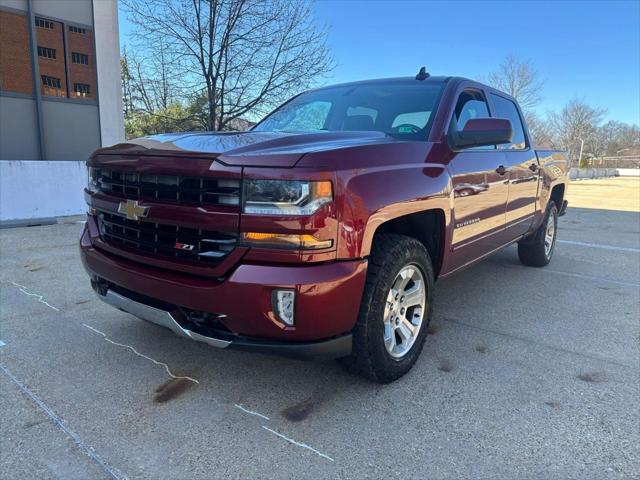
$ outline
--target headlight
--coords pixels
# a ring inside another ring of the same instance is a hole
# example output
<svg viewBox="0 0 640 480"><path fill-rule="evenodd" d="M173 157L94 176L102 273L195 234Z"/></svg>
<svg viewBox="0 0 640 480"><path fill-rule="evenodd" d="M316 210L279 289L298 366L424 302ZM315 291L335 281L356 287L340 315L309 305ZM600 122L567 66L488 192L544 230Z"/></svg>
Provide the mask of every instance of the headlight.
<svg viewBox="0 0 640 480"><path fill-rule="evenodd" d="M244 213L263 215L311 215L324 205L332 201L332 185L330 181L301 181L279 180L244 180L243 209Z"/></svg>
<svg viewBox="0 0 640 480"><path fill-rule="evenodd" d="M92 167L87 168L88 173L87 190L92 193L96 193L99 191L98 180L99 170Z"/></svg>

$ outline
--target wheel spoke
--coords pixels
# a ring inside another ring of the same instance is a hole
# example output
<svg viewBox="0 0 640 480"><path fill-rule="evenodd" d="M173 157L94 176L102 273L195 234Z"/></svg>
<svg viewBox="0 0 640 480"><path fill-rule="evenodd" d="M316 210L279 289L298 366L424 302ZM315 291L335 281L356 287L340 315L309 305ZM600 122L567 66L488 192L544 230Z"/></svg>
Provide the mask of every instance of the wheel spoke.
<svg viewBox="0 0 640 480"><path fill-rule="evenodd" d="M421 305L424 301L424 292L423 287L421 281L416 281L414 286L409 290L405 292L403 306L406 307L410 307L416 305Z"/></svg>
<svg viewBox="0 0 640 480"><path fill-rule="evenodd" d="M409 327L407 327L406 323L402 322L398 327L397 330L401 337L403 346L408 346L408 345L411 341L413 336L412 331Z"/></svg>
<svg viewBox="0 0 640 480"><path fill-rule="evenodd" d="M393 329L389 323L384 323L384 340L388 351L392 351L396 345L396 341L395 334Z"/></svg>
<svg viewBox="0 0 640 480"><path fill-rule="evenodd" d="M389 293L386 300L388 304L392 304L394 300L397 293L398 293L396 289L394 288L392 288Z"/></svg>
<svg viewBox="0 0 640 480"><path fill-rule="evenodd" d="M401 326L403 326L408 329L411 333L412 335L415 333L417 326L412 323L409 319L405 317L406 318L402 318L401 322Z"/></svg>
<svg viewBox="0 0 640 480"><path fill-rule="evenodd" d="M411 279L412 278L410 269L405 269L400 272L399 279L400 281L398 285L397 290L400 292L404 291L405 288Z"/></svg>

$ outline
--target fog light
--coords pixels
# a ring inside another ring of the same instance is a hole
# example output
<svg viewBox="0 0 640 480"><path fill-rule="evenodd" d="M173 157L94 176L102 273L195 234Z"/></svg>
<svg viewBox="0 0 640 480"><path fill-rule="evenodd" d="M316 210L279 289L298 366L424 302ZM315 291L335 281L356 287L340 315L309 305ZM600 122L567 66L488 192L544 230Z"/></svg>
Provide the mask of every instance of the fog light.
<svg viewBox="0 0 640 480"><path fill-rule="evenodd" d="M294 326L295 306L295 290L274 290L272 293L272 308L277 318L288 326Z"/></svg>

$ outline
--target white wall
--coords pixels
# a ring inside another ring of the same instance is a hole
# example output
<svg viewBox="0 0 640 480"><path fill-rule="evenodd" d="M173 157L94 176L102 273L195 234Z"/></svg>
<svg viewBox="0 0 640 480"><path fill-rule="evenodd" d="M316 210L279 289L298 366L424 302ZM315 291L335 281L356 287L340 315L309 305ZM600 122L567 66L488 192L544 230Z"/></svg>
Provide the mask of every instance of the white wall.
<svg viewBox="0 0 640 480"><path fill-rule="evenodd" d="M617 171L619 176L632 176L636 177L640 176L640 169L636 168L636 169L631 168L627 169L623 169L619 168Z"/></svg>
<svg viewBox="0 0 640 480"><path fill-rule="evenodd" d="M124 128L122 90L120 71L120 56L117 0L93 0L95 37L96 43L96 59L98 83L98 95L100 119L101 140L102 146L109 146L124 141Z"/></svg>
<svg viewBox="0 0 640 480"><path fill-rule="evenodd" d="M80 214L86 211L83 191L87 181L85 161L3 160L0 164L0 222L6 223L17 220L38 219Z"/></svg>

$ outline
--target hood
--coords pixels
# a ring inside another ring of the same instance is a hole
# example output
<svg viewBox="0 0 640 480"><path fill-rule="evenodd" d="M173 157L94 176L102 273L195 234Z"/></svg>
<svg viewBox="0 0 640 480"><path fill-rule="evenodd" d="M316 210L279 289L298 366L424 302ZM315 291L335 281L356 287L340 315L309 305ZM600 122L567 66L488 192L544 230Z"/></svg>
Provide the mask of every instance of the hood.
<svg viewBox="0 0 640 480"><path fill-rule="evenodd" d="M331 132L325 131L309 133L249 132L206 132L166 134L140 138L99 150L96 154L105 155L148 155L158 157L163 156L193 158L214 157L225 164L233 166L250 167L293 167L305 154L365 145L394 143L399 141L381 132L370 131L364 132Z"/></svg>

